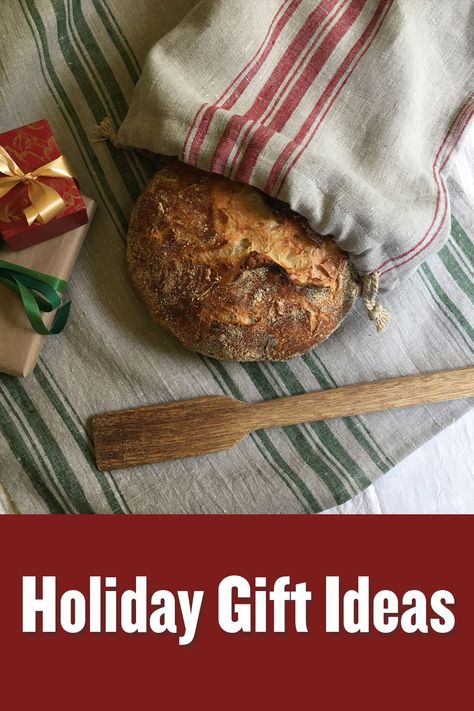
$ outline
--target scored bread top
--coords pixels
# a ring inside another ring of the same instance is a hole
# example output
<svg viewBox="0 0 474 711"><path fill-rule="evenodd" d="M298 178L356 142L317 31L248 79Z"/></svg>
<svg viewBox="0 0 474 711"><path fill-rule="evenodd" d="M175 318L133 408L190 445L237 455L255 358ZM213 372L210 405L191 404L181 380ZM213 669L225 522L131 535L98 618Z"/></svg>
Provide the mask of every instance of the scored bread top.
<svg viewBox="0 0 474 711"><path fill-rule="evenodd" d="M305 220L280 203L270 199L254 188L174 162L156 174L138 201L130 223L128 243L128 265L132 283L153 318L172 332L189 348L220 359L245 360L284 360L303 353L326 338L339 324L351 307L360 289L346 256L331 239L320 237L310 230Z"/></svg>

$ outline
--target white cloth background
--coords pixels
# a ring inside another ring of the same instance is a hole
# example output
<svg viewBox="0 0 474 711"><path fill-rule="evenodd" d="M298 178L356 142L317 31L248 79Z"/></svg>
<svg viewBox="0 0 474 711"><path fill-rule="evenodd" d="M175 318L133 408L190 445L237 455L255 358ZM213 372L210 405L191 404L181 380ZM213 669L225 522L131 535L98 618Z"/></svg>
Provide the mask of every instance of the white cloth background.
<svg viewBox="0 0 474 711"><path fill-rule="evenodd" d="M343 505L323 512L329 514L436 514L474 514L474 412L472 411L409 456L392 470L355 498Z"/></svg>

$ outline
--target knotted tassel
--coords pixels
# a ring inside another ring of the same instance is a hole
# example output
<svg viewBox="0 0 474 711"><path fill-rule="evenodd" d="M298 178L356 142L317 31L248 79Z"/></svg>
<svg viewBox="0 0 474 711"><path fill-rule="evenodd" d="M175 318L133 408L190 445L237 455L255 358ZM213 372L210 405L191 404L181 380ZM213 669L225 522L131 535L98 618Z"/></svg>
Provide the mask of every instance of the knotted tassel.
<svg viewBox="0 0 474 711"><path fill-rule="evenodd" d="M93 137L93 142L110 141L117 149L123 148L123 146L118 139L118 135L111 117L105 117L99 124L95 126Z"/></svg>
<svg viewBox="0 0 474 711"><path fill-rule="evenodd" d="M380 333L386 330L391 320L391 316L389 312L377 299L379 292L380 278L379 273L375 272L363 277L362 282L362 297L370 320L374 322L378 332Z"/></svg>

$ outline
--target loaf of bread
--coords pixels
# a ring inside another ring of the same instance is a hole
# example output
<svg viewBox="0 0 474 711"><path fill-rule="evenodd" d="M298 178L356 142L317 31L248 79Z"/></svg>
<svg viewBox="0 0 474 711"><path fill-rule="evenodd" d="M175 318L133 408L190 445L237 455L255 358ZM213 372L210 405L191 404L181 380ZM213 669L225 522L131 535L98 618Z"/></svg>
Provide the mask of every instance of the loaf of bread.
<svg viewBox="0 0 474 711"><path fill-rule="evenodd" d="M340 324L351 308L359 292L359 285L347 257L330 238L323 238L312 232L305 220L281 203L269 199L256 189L174 162L155 174L136 204L129 228L127 261L132 283L152 318L175 335L188 349L222 360L254 361L263 360L287 360L304 353L327 338Z"/></svg>

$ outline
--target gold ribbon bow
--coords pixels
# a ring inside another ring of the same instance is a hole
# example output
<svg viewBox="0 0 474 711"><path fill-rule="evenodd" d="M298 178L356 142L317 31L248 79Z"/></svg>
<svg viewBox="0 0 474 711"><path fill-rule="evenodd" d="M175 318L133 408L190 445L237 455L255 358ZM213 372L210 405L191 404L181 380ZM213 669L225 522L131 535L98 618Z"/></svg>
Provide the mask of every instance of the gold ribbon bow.
<svg viewBox="0 0 474 711"><path fill-rule="evenodd" d="M73 175L64 156L59 157L52 161L28 173L24 173L4 148L0 145L0 172L6 177L0 177L0 200L17 185L22 183L27 185L29 199L31 204L23 210L26 219L29 227L36 219L43 225L59 215L66 207L64 200L58 192L38 179L42 177L63 178L73 178Z"/></svg>

